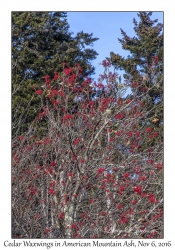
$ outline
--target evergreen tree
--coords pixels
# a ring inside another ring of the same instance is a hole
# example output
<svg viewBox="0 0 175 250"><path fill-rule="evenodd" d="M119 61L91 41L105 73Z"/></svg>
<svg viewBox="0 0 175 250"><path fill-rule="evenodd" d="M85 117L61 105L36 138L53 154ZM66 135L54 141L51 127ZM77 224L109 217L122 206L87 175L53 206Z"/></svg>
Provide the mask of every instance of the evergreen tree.
<svg viewBox="0 0 175 250"><path fill-rule="evenodd" d="M89 76L94 73L94 68L91 64L91 61L98 55L96 51L89 47L99 38L93 38L91 34L85 33L82 31L78 33L74 36L69 30L69 25L66 18L67 14L64 12L13 12L12 15L12 94L13 92L12 101L12 108L13 132L19 132L19 124L22 124L20 132L27 129L29 124L33 120L40 105L40 98L33 97L34 90L43 85L43 76L48 75L53 76L54 72L62 72L64 66L60 63L65 63L69 66L73 66L78 62L83 70L83 76Z"/></svg>
<svg viewBox="0 0 175 250"><path fill-rule="evenodd" d="M134 25L134 29L136 36L130 38L121 28L122 39L118 39L122 46L122 49L130 51L130 55L126 58L112 52L110 54L110 59L113 65L115 65L116 69L124 70L125 72L124 77L127 82L131 84L132 93L130 96L131 99L133 94L134 96L136 93L147 107L147 118L141 125L147 126L151 125L154 131L160 131L162 135L163 113L163 31L163 24L159 23L157 19L152 21L150 17L152 14L152 12L140 12L137 14L140 19L139 24L134 17L133 21Z"/></svg>

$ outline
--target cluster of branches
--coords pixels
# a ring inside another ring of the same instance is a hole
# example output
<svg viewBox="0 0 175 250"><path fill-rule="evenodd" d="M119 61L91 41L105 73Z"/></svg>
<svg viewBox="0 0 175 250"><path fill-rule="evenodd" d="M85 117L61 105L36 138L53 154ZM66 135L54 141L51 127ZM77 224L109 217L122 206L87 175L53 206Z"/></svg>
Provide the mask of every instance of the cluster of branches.
<svg viewBox="0 0 175 250"><path fill-rule="evenodd" d="M138 91L141 85L145 84L144 80L139 84L134 85L135 93L132 98L123 96L132 83L128 82L118 85L118 74L110 72L110 61L102 61L106 71L100 77L98 83L92 84L89 78L79 82L81 71L80 64L70 69L65 64L62 73L55 72L54 80L46 75L44 84L41 89L36 89L34 94L40 98L40 110L26 132L18 136L14 136L12 142L12 237L25 238L163 238L163 145L161 131L154 126L158 121L153 116L156 105L149 110L144 100L154 86L150 86L148 90ZM39 134L38 129L44 121L46 123L45 132Z"/></svg>

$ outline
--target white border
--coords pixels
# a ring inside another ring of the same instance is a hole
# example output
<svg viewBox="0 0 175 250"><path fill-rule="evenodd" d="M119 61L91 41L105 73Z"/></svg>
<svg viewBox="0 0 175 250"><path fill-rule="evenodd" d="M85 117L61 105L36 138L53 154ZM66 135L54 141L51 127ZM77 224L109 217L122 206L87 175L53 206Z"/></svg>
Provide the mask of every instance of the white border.
<svg viewBox="0 0 175 250"><path fill-rule="evenodd" d="M165 161L165 181L164 185L165 207L165 217L164 221L165 231L165 236L164 240L158 240L164 242L171 240L173 246L175 242L174 231L175 220L174 197L175 162L175 131L174 90L175 83L174 80L174 62L175 58L174 53L174 28L175 20L174 9L170 2L159 0L152 1L148 0L144 2L135 0L115 1L107 0L109 1L79 0L75 1L71 0L63 1L55 1L51 0L46 2L33 0L28 1L12 0L5 1L1 1L0 6L1 11L0 20L0 30L1 34L0 43L1 52L0 69L0 85L1 89L0 96L0 151L0 165L1 169L0 176L0 192L1 196L0 205L0 249L7 249L3 245L3 241L7 240L11 241L11 168L11 87L11 11L94 11L164 11L165 43L165 81L164 85L165 89L164 94L165 98L164 111L165 127L164 131L165 139L165 153L164 157Z"/></svg>

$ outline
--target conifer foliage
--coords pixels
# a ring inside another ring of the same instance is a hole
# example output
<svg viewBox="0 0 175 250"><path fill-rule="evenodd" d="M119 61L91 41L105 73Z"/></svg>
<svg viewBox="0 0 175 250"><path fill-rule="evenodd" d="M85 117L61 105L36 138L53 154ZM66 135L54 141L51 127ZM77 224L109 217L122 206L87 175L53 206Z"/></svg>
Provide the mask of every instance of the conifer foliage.
<svg viewBox="0 0 175 250"><path fill-rule="evenodd" d="M33 88L37 88L43 85L43 78L45 75L49 75L53 76L54 71L61 72L63 68L60 62L66 62L69 66L73 66L76 62L80 64L83 72L83 76L87 76L94 73L94 68L91 64L92 60L96 58L97 52L90 47L99 38L93 38L91 34L85 33L82 31L78 33L74 36L69 30L69 25L66 18L67 14L64 12L13 12L12 15L12 86L13 90L12 107L12 117L14 124L13 133L18 131L19 123L23 124L22 129L26 130L28 126L34 117L38 108L39 101L39 97L33 97Z"/></svg>
<svg viewBox="0 0 175 250"><path fill-rule="evenodd" d="M112 63L116 68L121 69L125 71L124 77L126 81L130 83L130 86L132 91L132 95L136 95L136 93L143 94L139 96L143 102L143 105L146 105L149 116L145 124L145 126L149 124L156 130L162 130L163 118L163 24L159 23L157 19L155 20L151 20L152 12L139 12L138 16L140 20L138 23L134 17L133 21L134 25L134 29L136 36L130 38L121 28L122 39L118 39L122 46L122 49L129 51L130 55L126 58L112 52L110 54L110 59Z"/></svg>

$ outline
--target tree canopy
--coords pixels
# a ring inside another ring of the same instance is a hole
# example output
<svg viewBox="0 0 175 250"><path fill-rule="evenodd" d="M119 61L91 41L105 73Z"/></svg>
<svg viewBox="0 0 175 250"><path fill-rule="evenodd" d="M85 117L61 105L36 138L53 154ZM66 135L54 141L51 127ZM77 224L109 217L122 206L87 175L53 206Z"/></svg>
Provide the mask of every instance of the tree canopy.
<svg viewBox="0 0 175 250"><path fill-rule="evenodd" d="M155 131L160 130L162 131L163 117L163 24L159 23L157 19L155 20L151 20L152 12L139 12L138 16L140 20L137 22L135 18L133 19L135 35L134 37L129 37L121 28L122 39L118 39L122 46L122 49L126 50L130 53L126 59L120 55L113 52L110 53L110 58L108 58L117 69L125 70L124 78L130 85L132 93L130 97L137 93L142 94L140 98L143 102L143 105L146 105L149 115L144 125L151 124L155 130Z"/></svg>
<svg viewBox="0 0 175 250"><path fill-rule="evenodd" d="M90 47L99 38L93 38L93 34L84 33L83 31L79 32L74 36L69 30L69 25L66 18L67 14L64 12L13 12L12 15L12 86L13 90L12 109L12 118L15 122L15 126L14 131L17 131L17 129L19 122L23 124L22 129L26 130L29 124L34 117L38 108L39 98L34 97L32 88L40 87L43 83L43 77L47 75L53 76L54 71L61 72L63 68L62 62L66 63L70 66L76 65L74 63L79 63L82 69L83 77L92 75L94 72L94 67L90 64L96 57L98 55L96 51Z"/></svg>
<svg viewBox="0 0 175 250"><path fill-rule="evenodd" d="M66 12L15 12L12 16L13 41L12 54L12 101L12 126L13 130L12 145L12 238L50 238L54 239L63 238L123 238L163 238L163 105L163 37L161 24L155 25L158 20L150 20L151 12L139 12L140 23L134 19L134 28L137 36L130 39L122 29L123 39L119 39L123 49L127 49L131 53L126 59L112 51L109 59L101 61L105 70L93 84L89 76L93 73L93 68L90 63L98 54L93 50L88 48L98 38L92 38L92 34L80 32L74 38L69 31L69 26L66 20ZM115 68L125 70L125 81L121 82ZM126 97L127 90L131 88L131 93ZM114 66L114 72L110 69Z"/></svg>

